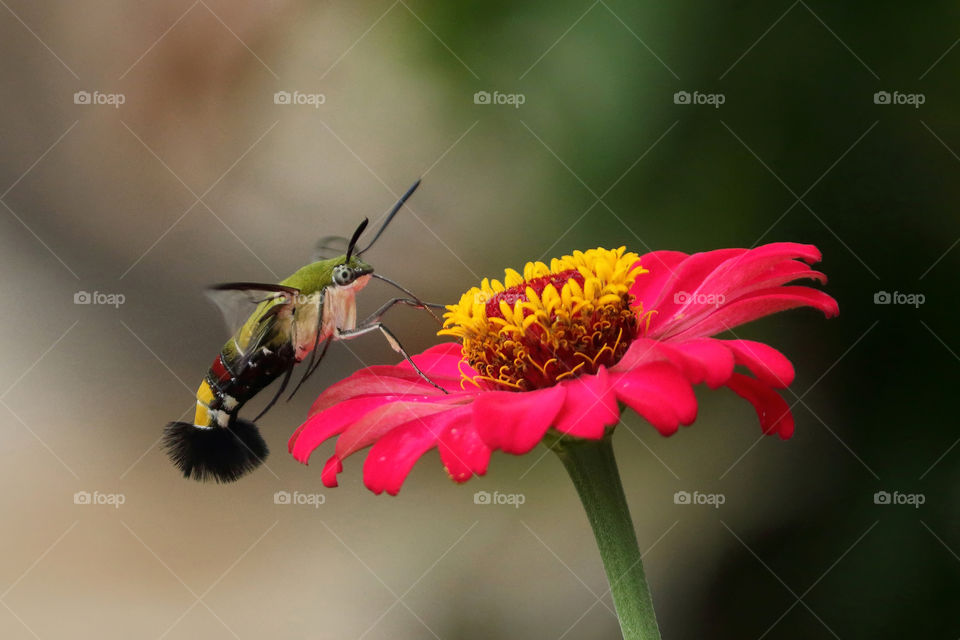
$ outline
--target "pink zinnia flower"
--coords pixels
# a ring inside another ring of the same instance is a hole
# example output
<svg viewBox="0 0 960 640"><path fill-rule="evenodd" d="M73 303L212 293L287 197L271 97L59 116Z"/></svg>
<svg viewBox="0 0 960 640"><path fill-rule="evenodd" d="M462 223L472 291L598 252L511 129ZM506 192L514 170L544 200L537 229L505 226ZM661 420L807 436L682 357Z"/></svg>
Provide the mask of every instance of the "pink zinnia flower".
<svg viewBox="0 0 960 640"><path fill-rule="evenodd" d="M372 492L396 494L418 458L436 446L449 476L459 483L486 472L492 450L521 455L535 447L550 429L581 439L600 439L620 418L620 403L638 412L666 437L696 420L697 404L691 385L726 386L753 404L764 432L789 439L795 426L788 406L775 389L788 387L795 375L790 361L777 350L761 342L710 337L758 318L795 307L812 306L831 318L839 312L835 300L818 289L787 284L804 278L824 283L827 277L807 266L820 260L820 252L814 246L778 242L753 249L725 249L690 255L673 251L659 251L640 256L621 249L578 252L547 264L529 262L521 273L508 269L504 282L485 280L449 308L441 334L455 336L463 342L436 345L413 359L434 382L448 391L445 395L420 378L409 364L367 367L324 391L313 406L308 419L290 438L289 449L304 464L319 445L338 435L335 452L321 472L324 485L334 487L344 459L370 446L364 466L364 482Z"/></svg>

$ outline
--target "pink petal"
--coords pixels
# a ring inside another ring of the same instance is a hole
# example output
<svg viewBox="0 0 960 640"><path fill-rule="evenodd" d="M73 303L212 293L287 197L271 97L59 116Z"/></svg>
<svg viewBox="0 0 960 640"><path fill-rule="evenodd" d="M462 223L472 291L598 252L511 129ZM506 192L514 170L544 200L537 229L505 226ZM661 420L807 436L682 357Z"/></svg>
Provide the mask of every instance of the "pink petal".
<svg viewBox="0 0 960 640"><path fill-rule="evenodd" d="M794 419L789 407L780 395L759 380L740 374L734 374L728 383L730 389L753 404L765 434L778 433L782 439L788 439L794 434Z"/></svg>
<svg viewBox="0 0 960 640"><path fill-rule="evenodd" d="M399 365L380 365L368 367L357 372L329 388L318 397L311 409L309 415L323 411L345 400L365 395L386 394L398 395L405 394L439 396L445 395L418 376L409 364L404 361ZM454 343L443 343L413 357L418 366L435 382L452 393L461 393L461 371L467 375L476 374L469 366L461 362L461 345Z"/></svg>
<svg viewBox="0 0 960 640"><path fill-rule="evenodd" d="M773 243L749 250L738 249L714 251L693 255L674 267L675 277L666 281L654 307L645 306L645 311L655 307L657 313L652 319L648 336L653 337L675 335L700 322L702 318L712 313L717 305L722 306L757 290L774 287L802 278L825 281L823 274L809 269L801 260L812 262L820 260L820 253L814 246L791 243Z"/></svg>
<svg viewBox="0 0 960 640"><path fill-rule="evenodd" d="M432 379L436 376L459 380L461 376L460 363L462 359L462 347L460 343L444 343L434 346L419 354L411 357L417 366ZM403 360L397 366L413 373L413 368L407 361Z"/></svg>
<svg viewBox="0 0 960 640"><path fill-rule="evenodd" d="M337 476L343 469L342 461L336 454L330 457L325 464L321 474L321 480L324 486L332 488L338 486Z"/></svg>
<svg viewBox="0 0 960 640"><path fill-rule="evenodd" d="M728 303L755 291L775 287L803 278L826 281L825 275L809 269L806 264L792 258L799 256L820 258L819 250L809 245L793 245L789 243L779 243L775 245L765 245L725 261L698 285L682 310L687 318L685 326L693 323L695 317L709 314L712 310L712 305L697 304L697 297L712 296Z"/></svg>
<svg viewBox="0 0 960 640"><path fill-rule="evenodd" d="M395 496L418 459L427 451L435 446L440 435L462 419L459 411L446 411L408 422L393 429L376 441L367 456L364 466L364 484L377 495L384 491Z"/></svg>
<svg viewBox="0 0 960 640"><path fill-rule="evenodd" d="M645 338L637 338L630 345L625 353L621 358L611 369L612 372L627 371L648 363L653 362L662 361L668 359L661 347L663 345L658 341Z"/></svg>
<svg viewBox="0 0 960 640"><path fill-rule="evenodd" d="M346 400L320 414L315 414L306 420L291 437L288 442L288 449L295 459L306 464L313 450L328 439L340 433L357 420L369 412L393 401L395 397L387 395L373 397L364 397Z"/></svg>
<svg viewBox="0 0 960 640"><path fill-rule="evenodd" d="M372 444L377 440L401 425L422 419L434 414L450 411L458 406L449 404L408 402L396 401L369 412L347 428L337 440L336 453L341 459L345 459L352 454Z"/></svg>
<svg viewBox="0 0 960 640"><path fill-rule="evenodd" d="M482 440L473 423L472 416L472 407L463 407L451 412L451 422L448 428L439 435L438 446L442 461L449 476L458 483L464 482L474 475L485 475L491 454L491 450Z"/></svg>
<svg viewBox="0 0 960 640"><path fill-rule="evenodd" d="M660 301L660 297L666 286L674 277L675 271L683 260L689 258L688 254L682 252L662 250L649 253L641 256L639 262L649 272L638 276L630 290L630 294L634 296L638 302L642 303L644 310L655 309Z"/></svg>
<svg viewBox="0 0 960 640"><path fill-rule="evenodd" d="M618 423L620 415L616 397L611 385L610 377L605 367L601 366L595 375L585 375L562 383L566 388L566 395L563 407L553 423L554 428L563 433L581 438L594 439L602 438L607 426Z"/></svg>
<svg viewBox="0 0 960 640"><path fill-rule="evenodd" d="M756 292L720 307L696 324L678 333L662 338L671 342L712 335L728 330L752 320L786 310L806 306L817 308L828 318L838 315L839 311L836 300L821 291L801 286L787 286L767 289Z"/></svg>
<svg viewBox="0 0 960 640"><path fill-rule="evenodd" d="M398 370L390 373L384 372L368 373L368 370L362 370L331 386L319 396L311 408L309 414L311 416L326 410L344 401L360 397L384 395L396 396L407 395L444 397L444 394L413 374L393 366L382 368ZM460 392L458 381L452 392Z"/></svg>
<svg viewBox="0 0 960 640"><path fill-rule="evenodd" d="M655 362L629 371L612 374L612 379L617 398L645 418L664 435L670 435L678 429L679 424L689 425L695 420L697 412L696 400L689 382L680 373L675 366L667 362Z"/></svg>
<svg viewBox="0 0 960 640"><path fill-rule="evenodd" d="M735 361L733 354L721 341L707 338L697 338L688 341L672 343L664 343L660 345L661 350L669 356L671 360L680 366L690 383L697 384L704 382L713 390L725 384L734 371Z"/></svg>
<svg viewBox="0 0 960 640"><path fill-rule="evenodd" d="M782 259L798 259L802 260L808 264L816 263L822 261L822 255L815 245L789 242L777 242L763 245L750 251L759 257L764 257L768 255L776 256Z"/></svg>
<svg viewBox="0 0 960 640"><path fill-rule="evenodd" d="M670 325L673 321L673 317L684 303L676 298L676 294L680 292L691 293L724 261L744 254L748 250L742 249L723 249L703 253L693 254L671 268L670 277L663 281L661 290L651 297L650 304L644 303L644 311L657 310L651 321L649 335L654 336L659 335L661 325ZM648 268L644 261L645 257L641 257L641 264ZM642 275L637 278L639 282Z"/></svg>
<svg viewBox="0 0 960 640"><path fill-rule="evenodd" d="M793 260L789 260L772 267L763 274L758 276L754 282L748 287L743 287L746 291L777 286L804 279L816 281L824 285L828 280L826 275L822 272L810 269L803 263Z"/></svg>
<svg viewBox="0 0 960 640"><path fill-rule="evenodd" d="M795 372L791 362L778 350L763 343L747 340L726 340L719 341L731 349L735 356L737 364L745 366L761 381L771 387L786 388L793 382Z"/></svg>
<svg viewBox="0 0 960 640"><path fill-rule="evenodd" d="M551 387L527 392L491 391L480 394L475 401L473 414L475 427L483 440L492 449L499 449L512 454L521 455L533 449L551 425L564 404L566 389L561 384Z"/></svg>

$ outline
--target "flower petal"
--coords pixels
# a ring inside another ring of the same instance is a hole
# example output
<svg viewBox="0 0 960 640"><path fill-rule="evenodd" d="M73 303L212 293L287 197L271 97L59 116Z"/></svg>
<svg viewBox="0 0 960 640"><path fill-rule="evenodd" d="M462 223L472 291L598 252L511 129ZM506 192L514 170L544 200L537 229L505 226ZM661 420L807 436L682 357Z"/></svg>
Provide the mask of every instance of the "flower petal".
<svg viewBox="0 0 960 640"><path fill-rule="evenodd" d="M424 380L415 372L409 363L404 361L397 365L383 365L371 366L361 370L325 390L317 399L311 408L309 415L313 415L336 405L344 400L366 395L385 394L399 395L404 394L423 395L444 397L444 394ZM443 343L413 357L414 362L434 381L449 392L454 393L463 392L460 385L461 371L468 374L473 370L461 362L461 346L456 343Z"/></svg>
<svg viewBox="0 0 960 640"><path fill-rule="evenodd" d="M410 421L393 429L377 440L368 454L364 466L363 476L365 486L376 494L386 491L389 495L396 495L416 462L424 453L435 446L440 435L461 420L462 416L459 411L446 411Z"/></svg>
<svg viewBox="0 0 960 640"><path fill-rule="evenodd" d="M489 391L477 396L473 406L474 425L484 442L492 449L498 449L517 455L526 453L535 447L554 420L564 404L566 390L564 386L559 385L529 392Z"/></svg>
<svg viewBox="0 0 960 640"><path fill-rule="evenodd" d="M399 426L425 418L434 414L450 411L457 407L450 404L396 401L371 411L353 423L338 437L336 445L336 453L341 459L345 459L357 451L367 447Z"/></svg>
<svg viewBox="0 0 960 640"><path fill-rule="evenodd" d="M738 257L748 251L744 249L724 249L700 253L688 256L676 264L669 266L670 276L662 281L660 291L650 297L649 303L644 301L644 311L655 309L657 313L652 317L648 334L656 338L662 331L660 327L668 327L673 324L675 315L688 299L688 294L694 292L711 273L728 259ZM641 264L652 271L652 267L646 264L647 256L641 256ZM638 276L638 283L645 276Z"/></svg>
<svg viewBox="0 0 960 640"><path fill-rule="evenodd" d="M789 282L804 278L825 281L825 275L807 268L807 263L818 262L822 256L815 246L793 243L771 243L751 250L737 249L713 251L693 255L670 267L674 275L661 283L662 289L657 296L647 296L650 300L644 299L644 310L656 309L656 313L651 321L647 337L658 338L678 335L697 325L719 307L761 290L776 288Z"/></svg>
<svg viewBox="0 0 960 640"><path fill-rule="evenodd" d="M639 262L648 272L638 275L629 293L647 310L655 309L660 301L661 296L667 285L675 276L675 271L683 260L687 259L689 255L683 252L662 250L649 253L641 256Z"/></svg>
<svg viewBox="0 0 960 640"><path fill-rule="evenodd" d="M329 458L325 464L321 474L321 480L324 486L331 488L339 486L338 485L337 475L343 470L342 460L336 455L334 455Z"/></svg>
<svg viewBox="0 0 960 640"><path fill-rule="evenodd" d="M837 316L839 311L836 301L824 292L804 286L782 286L755 292L733 302L721 306L697 323L676 334L663 338L670 342L686 340L697 337L708 336L728 330L745 323L777 312L800 307L809 306L819 309L827 318Z"/></svg>
<svg viewBox="0 0 960 640"><path fill-rule="evenodd" d="M662 349L662 343L655 340L643 338L637 338L630 345L625 353L617 363L611 368L611 372L618 372L630 370L651 362L667 360L668 358Z"/></svg>
<svg viewBox="0 0 960 640"><path fill-rule="evenodd" d="M462 407L451 412L451 422L448 428L439 435L438 447L443 464L449 476L458 483L464 482L474 475L485 475L492 451L483 441L475 427L472 418L472 407Z"/></svg>
<svg viewBox="0 0 960 640"><path fill-rule="evenodd" d="M776 433L783 439L788 439L794 434L794 419L789 407L780 395L759 380L740 374L733 374L727 386L739 395L753 404L761 424L764 433L768 435Z"/></svg>
<svg viewBox="0 0 960 640"><path fill-rule="evenodd" d="M680 424L689 425L695 420L697 412L697 403L690 384L672 363L664 362L655 362L628 371L612 374L613 383L617 398L645 418L665 436L673 434Z"/></svg>
<svg viewBox="0 0 960 640"><path fill-rule="evenodd" d="M795 373L792 363L778 350L763 343L747 340L725 340L720 342L732 351L736 359L736 363L745 366L761 381L769 386L777 388L787 388L793 381Z"/></svg>
<svg viewBox="0 0 960 640"><path fill-rule="evenodd" d="M605 367L601 366L595 375L584 375L563 383L566 388L566 395L563 407L553 423L554 428L563 433L580 438L599 439L603 437L607 426L618 423L620 415L616 395L613 391L609 374Z"/></svg>
<svg viewBox="0 0 960 640"><path fill-rule="evenodd" d="M697 384L704 382L712 389L718 388L726 383L734 371L735 359L730 349L723 345L722 341L709 338L699 338L683 342L669 343L662 343L660 347L661 351L667 354L682 370L692 384Z"/></svg>
<svg viewBox="0 0 960 640"><path fill-rule="evenodd" d="M317 399L311 408L308 415L312 416L328 409L346 400L367 396L389 395L394 396L405 395L445 397L443 393L424 381L415 374L391 365L372 367L359 371L326 389ZM450 389L451 393L461 391L457 380L455 389ZM440 384L441 380L434 380Z"/></svg>
<svg viewBox="0 0 960 640"><path fill-rule="evenodd" d="M306 464L312 452L321 444L328 439L342 432L355 422L372 410L395 401L396 397L388 395L371 397L362 397L346 400L322 413L315 414L306 420L291 437L288 442L288 449L295 459Z"/></svg>
<svg viewBox="0 0 960 640"><path fill-rule="evenodd" d="M458 380L461 376L460 363L462 359L462 345L458 343L443 343L433 346L420 354L412 356L412 360L416 363L418 367L432 379L436 377L447 378ZM409 372L415 373L409 362L403 360L396 366Z"/></svg>

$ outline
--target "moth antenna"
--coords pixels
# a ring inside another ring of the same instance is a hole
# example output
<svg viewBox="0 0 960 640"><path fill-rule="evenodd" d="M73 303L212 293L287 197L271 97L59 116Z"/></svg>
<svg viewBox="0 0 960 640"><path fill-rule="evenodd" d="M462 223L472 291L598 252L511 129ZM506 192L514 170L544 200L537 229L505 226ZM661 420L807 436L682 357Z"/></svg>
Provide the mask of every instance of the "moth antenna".
<svg viewBox="0 0 960 640"><path fill-rule="evenodd" d="M348 263L350 259L356 244L360 236L368 225L368 219L364 218L353 234L349 242L346 254L346 260ZM360 255L362 251L357 254Z"/></svg>
<svg viewBox="0 0 960 640"><path fill-rule="evenodd" d="M373 246L373 245L381 235L397 213L418 187L423 179L417 179L415 183L409 188L393 207L387 215L385 220L367 246L357 252L357 255L361 255Z"/></svg>

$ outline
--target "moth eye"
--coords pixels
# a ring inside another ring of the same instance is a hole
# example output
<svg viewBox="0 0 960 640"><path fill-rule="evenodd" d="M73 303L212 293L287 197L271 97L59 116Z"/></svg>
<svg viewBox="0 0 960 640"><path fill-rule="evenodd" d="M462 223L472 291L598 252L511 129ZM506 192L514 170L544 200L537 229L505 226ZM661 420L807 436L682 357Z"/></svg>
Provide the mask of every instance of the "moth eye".
<svg viewBox="0 0 960 640"><path fill-rule="evenodd" d="M333 278L336 284L340 285L344 285L349 284L350 280L350 274L348 270L342 267L341 267L334 270Z"/></svg>

